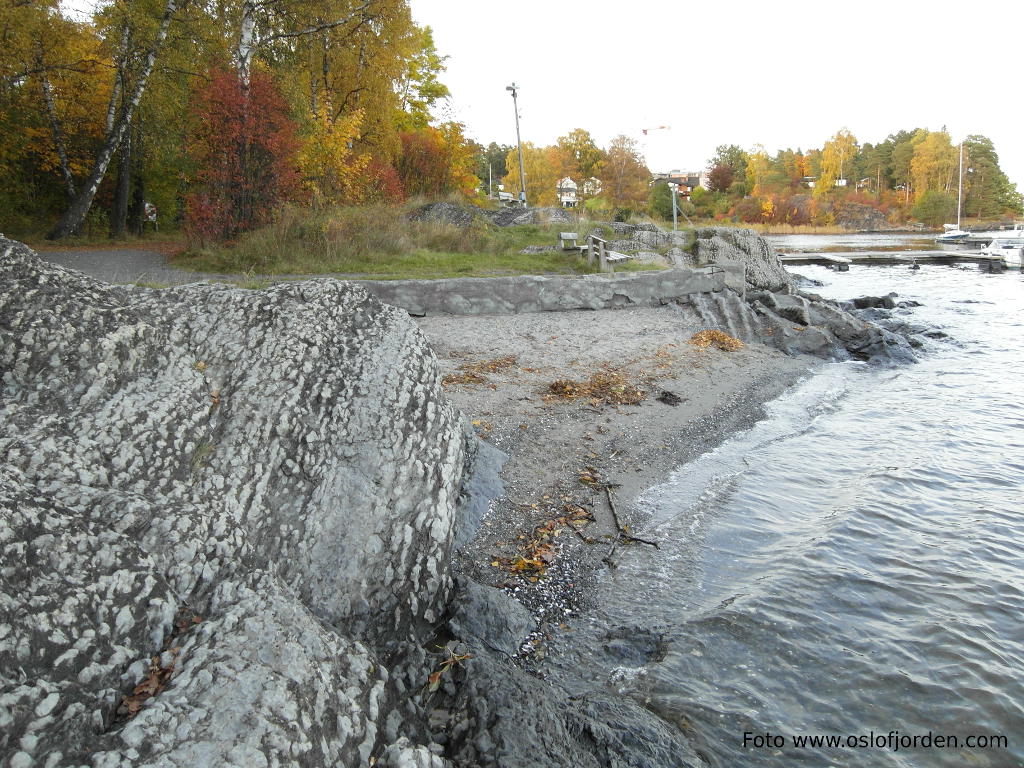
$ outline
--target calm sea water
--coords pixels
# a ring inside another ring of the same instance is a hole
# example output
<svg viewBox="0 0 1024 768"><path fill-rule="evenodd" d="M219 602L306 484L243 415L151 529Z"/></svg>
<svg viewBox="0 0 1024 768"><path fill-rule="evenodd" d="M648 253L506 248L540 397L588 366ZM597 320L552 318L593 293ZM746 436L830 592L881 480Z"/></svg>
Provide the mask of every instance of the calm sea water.
<svg viewBox="0 0 1024 768"><path fill-rule="evenodd" d="M972 266L852 267L846 274L805 266L798 271L827 283L816 291L833 299L893 292L922 303L908 318L944 330L951 338L928 343L919 364L894 368L854 363L828 364L770 407L770 418L685 467L641 500L650 520L640 534L662 540L662 550L630 548L601 584L595 611L579 620L575 635L583 646L604 648L603 681L689 734L711 766L990 766L1024 766L1024 279L1017 273L985 275ZM836 746L797 743L808 735L840 740Z"/></svg>

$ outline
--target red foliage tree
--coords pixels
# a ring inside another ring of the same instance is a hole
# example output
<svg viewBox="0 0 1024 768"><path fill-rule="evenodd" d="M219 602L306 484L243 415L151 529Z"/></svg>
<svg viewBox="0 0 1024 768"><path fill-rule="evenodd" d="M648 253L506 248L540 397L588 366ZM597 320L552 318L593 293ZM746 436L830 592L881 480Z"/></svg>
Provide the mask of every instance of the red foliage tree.
<svg viewBox="0 0 1024 768"><path fill-rule="evenodd" d="M295 125L289 116L284 99L268 74L254 70L246 87L236 71L213 71L210 81L195 94L193 107L196 123L190 138L189 153L198 170L196 177L200 187L187 201L187 227L204 238L227 239L265 223L278 203L286 199L296 190L298 179L293 160L298 146Z"/></svg>
<svg viewBox="0 0 1024 768"><path fill-rule="evenodd" d="M709 173L709 189L713 192L723 192L727 191L734 180L735 172L728 164L720 163L713 167Z"/></svg>
<svg viewBox="0 0 1024 768"><path fill-rule="evenodd" d="M366 168L366 180L364 198L366 202L380 202L390 204L401 203L405 198L405 189L397 171L391 165L377 159L372 159Z"/></svg>
<svg viewBox="0 0 1024 768"><path fill-rule="evenodd" d="M400 138L402 147L397 166L398 175L407 193L411 195L438 196L447 191L447 153L439 132L435 129L428 127L420 130L400 132Z"/></svg>

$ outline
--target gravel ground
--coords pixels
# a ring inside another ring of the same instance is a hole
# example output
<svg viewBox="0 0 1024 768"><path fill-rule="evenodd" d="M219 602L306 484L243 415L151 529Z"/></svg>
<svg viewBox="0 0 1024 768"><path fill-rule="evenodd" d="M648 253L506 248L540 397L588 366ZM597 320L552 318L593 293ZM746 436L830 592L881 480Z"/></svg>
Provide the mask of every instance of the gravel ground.
<svg viewBox="0 0 1024 768"><path fill-rule="evenodd" d="M667 479L672 471L720 443L733 431L750 426L763 415L762 405L806 375L817 360L790 357L758 344L731 351L693 346L688 339L701 328L687 325L681 314L669 307L493 316L421 318L418 322L449 380L446 394L471 419L479 436L509 456L501 472L507 494L493 505L475 539L457 555L457 569L477 582L503 587L531 610L541 627L524 647L526 663L544 656L543 638L585 605L592 575L607 564L617 529L612 507L631 534L643 538L643 519L638 519L633 503L642 491ZM634 405L611 404L588 396L569 400L550 394L549 385L558 380L586 381L597 371L615 372L646 395ZM511 564L538 551L551 558L544 572L511 570ZM595 518L576 535L563 520L580 509ZM462 383L474 371L483 381ZM620 541L616 546L651 546Z"/></svg>

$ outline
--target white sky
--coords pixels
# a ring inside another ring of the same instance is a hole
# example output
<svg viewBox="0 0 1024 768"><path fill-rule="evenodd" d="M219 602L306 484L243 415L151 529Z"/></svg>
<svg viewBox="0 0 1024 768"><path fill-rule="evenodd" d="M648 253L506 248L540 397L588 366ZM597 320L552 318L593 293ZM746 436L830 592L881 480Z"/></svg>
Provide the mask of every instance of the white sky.
<svg viewBox="0 0 1024 768"><path fill-rule="evenodd" d="M861 143L877 143L901 129L948 130L954 144L973 133L992 139L1004 173L1024 192L1024 4L1019 0L976 0L972 2L877 0L841 3L824 0L700 0L696 2L567 0L409 0L417 23L433 27L438 52L449 57L443 79L454 95L440 117L465 122L468 134L481 143L515 144L514 106L505 85L518 84L522 139L544 146L577 127L588 129L600 146L621 133L637 138L653 171L703 169L719 144L735 144L747 150L760 143L766 150L819 148L841 128L849 128ZM661 125L672 127L643 136L640 129Z"/></svg>

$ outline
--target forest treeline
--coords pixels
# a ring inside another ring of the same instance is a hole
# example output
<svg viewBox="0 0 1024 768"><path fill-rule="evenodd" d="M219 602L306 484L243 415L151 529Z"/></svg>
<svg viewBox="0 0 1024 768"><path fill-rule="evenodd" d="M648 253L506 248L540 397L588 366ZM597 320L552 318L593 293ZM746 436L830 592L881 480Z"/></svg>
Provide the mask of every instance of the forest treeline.
<svg viewBox="0 0 1024 768"><path fill-rule="evenodd" d="M227 238L263 223L284 200L315 206L400 200L409 195L475 192L474 149L457 123L431 124L431 107L449 93L438 77L445 67L429 28L416 25L405 0L114 0L102 4L90 20L80 21L64 15L57 0L0 0L0 212L7 232L47 228L54 239L83 228L109 226L114 235L142 224L148 201L164 222L181 222L204 237Z"/></svg>
<svg viewBox="0 0 1024 768"><path fill-rule="evenodd" d="M436 49L430 28L414 23L406 0L107 0L86 21L67 16L56 0L0 0L0 228L9 233L46 232L53 239L80 232L141 230L148 216L157 215L162 226L181 226L201 240L229 240L270 220L283 203L314 208L401 202L411 197L459 195L481 201L501 183L515 197L520 191L516 148L492 143L485 147L467 138L462 124L432 117L449 93L442 81L446 58ZM834 224L845 206L868 206L895 223L912 217L936 225L955 216L960 151L945 131L897 131L878 144L862 143L842 129L819 149L768 151L720 146L683 208L686 215L751 222L799 224ZM558 180L568 177L577 181L582 206L605 213L670 215L667 187L654 183L634 138L619 135L603 148L581 127L542 147L526 141L522 150L528 201L535 205L556 205ZM1000 169L995 148L983 135L964 140L964 216L991 218L1022 213L1022 198Z"/></svg>

